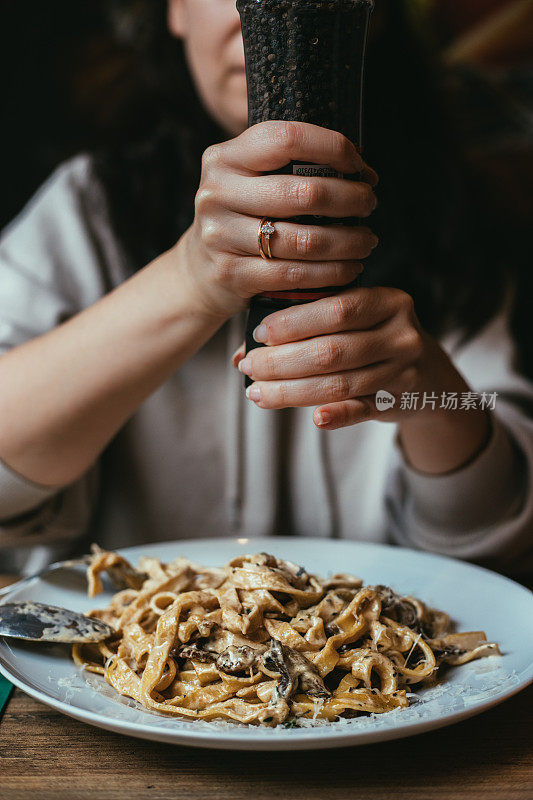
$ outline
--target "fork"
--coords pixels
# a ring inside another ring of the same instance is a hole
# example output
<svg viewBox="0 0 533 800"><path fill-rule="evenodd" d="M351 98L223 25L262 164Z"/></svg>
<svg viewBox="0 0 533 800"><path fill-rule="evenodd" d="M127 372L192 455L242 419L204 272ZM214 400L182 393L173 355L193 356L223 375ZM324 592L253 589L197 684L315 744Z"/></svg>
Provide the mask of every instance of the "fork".
<svg viewBox="0 0 533 800"><path fill-rule="evenodd" d="M0 589L0 597L5 596L13 590L25 585L35 579L62 569L67 569L83 565L87 566L90 563L91 555L86 555L81 558L61 561L53 563L33 574L25 577Z"/></svg>

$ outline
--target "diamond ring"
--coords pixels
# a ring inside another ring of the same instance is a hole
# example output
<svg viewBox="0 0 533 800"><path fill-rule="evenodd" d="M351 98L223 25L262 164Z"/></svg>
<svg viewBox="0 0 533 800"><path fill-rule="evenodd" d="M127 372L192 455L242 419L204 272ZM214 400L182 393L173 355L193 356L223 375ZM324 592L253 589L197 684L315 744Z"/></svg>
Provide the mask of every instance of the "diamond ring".
<svg viewBox="0 0 533 800"><path fill-rule="evenodd" d="M270 237L275 233L275 229L273 223L265 217L261 219L258 235L259 252L262 258L266 260L272 259L272 256L270 244ZM266 248L264 247L266 242Z"/></svg>

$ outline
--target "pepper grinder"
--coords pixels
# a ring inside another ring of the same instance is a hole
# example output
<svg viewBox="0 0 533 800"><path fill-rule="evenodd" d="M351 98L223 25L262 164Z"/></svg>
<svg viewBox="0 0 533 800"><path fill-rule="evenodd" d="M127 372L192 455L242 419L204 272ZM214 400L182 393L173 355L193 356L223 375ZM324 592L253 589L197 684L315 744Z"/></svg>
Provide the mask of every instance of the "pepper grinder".
<svg viewBox="0 0 533 800"><path fill-rule="evenodd" d="M279 120L307 122L340 132L353 142L358 149L362 150L362 108L363 82L366 42L373 0L237 0L237 8L240 14L245 53L249 126L268 120ZM316 289L293 290L289 292L263 293L252 298L248 314L246 333L246 352L262 345L253 340L253 332L264 318L275 311L336 294L340 287L321 287ZM360 180L359 174L342 175L329 166L292 162L276 172L280 174L344 178L350 180ZM356 225L360 221L355 218L333 219L329 217L304 215L287 220L301 224ZM249 386L253 382L246 376L244 385ZM359 286L359 277L349 286Z"/></svg>

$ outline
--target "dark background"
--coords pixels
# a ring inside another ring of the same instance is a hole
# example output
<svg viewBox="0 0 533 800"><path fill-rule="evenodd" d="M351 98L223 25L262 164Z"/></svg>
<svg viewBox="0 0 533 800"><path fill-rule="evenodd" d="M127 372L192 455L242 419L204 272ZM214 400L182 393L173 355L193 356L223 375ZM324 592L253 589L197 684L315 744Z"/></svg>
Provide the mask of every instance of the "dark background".
<svg viewBox="0 0 533 800"><path fill-rule="evenodd" d="M0 225L4 225L21 207L31 194L59 162L79 151L92 148L105 140L114 112L114 104L126 80L128 60L132 57L113 40L103 9L104 3L94 0L1 0L2 24L0 28L0 49L2 84L2 123L0 157L0 176L2 189L0 199Z"/></svg>

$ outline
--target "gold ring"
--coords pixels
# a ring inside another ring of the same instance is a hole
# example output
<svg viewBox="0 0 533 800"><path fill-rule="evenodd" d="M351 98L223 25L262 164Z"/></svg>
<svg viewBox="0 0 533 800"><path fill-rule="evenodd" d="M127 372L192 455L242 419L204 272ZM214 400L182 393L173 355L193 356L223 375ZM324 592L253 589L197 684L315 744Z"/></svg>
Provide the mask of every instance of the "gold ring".
<svg viewBox="0 0 533 800"><path fill-rule="evenodd" d="M275 233L275 229L273 223L265 217L261 219L259 227L258 238L259 252L262 258L266 260L272 259L272 256L270 244L270 237ZM266 243L266 249L265 246L265 241Z"/></svg>

